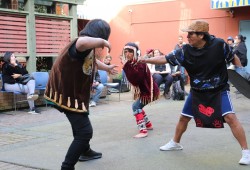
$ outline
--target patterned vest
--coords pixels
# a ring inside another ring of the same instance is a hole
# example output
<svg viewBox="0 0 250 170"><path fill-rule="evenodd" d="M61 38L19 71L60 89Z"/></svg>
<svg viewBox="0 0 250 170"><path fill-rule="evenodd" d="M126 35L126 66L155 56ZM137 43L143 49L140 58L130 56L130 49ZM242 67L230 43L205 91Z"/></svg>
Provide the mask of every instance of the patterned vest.
<svg viewBox="0 0 250 170"><path fill-rule="evenodd" d="M95 59L93 49L89 55L84 58L80 59L75 59L69 56L68 50L71 46L77 39L71 42L65 47L61 53L57 58L51 70L49 80L46 89L45 94L45 98L54 104L62 110L66 110L71 112L82 113L88 114L89 102L91 86L93 81L93 75L95 67Z"/></svg>

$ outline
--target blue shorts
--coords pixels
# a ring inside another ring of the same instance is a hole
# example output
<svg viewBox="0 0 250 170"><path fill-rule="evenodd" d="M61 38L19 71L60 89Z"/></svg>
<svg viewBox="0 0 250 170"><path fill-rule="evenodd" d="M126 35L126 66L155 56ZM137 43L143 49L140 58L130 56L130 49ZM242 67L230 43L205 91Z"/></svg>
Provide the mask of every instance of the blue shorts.
<svg viewBox="0 0 250 170"><path fill-rule="evenodd" d="M233 108L230 96L229 91L224 91L222 92L221 93L221 104L222 116L224 116L229 113L236 113L233 110ZM189 93L189 96L187 98L185 103L181 114L184 116L185 116L193 118L192 103L192 93Z"/></svg>

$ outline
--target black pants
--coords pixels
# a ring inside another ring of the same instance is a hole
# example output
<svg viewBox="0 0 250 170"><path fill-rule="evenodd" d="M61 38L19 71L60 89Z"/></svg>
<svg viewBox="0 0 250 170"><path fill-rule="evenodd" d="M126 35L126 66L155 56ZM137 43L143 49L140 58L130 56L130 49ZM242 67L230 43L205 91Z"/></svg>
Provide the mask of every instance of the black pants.
<svg viewBox="0 0 250 170"><path fill-rule="evenodd" d="M68 119L71 124L72 129L74 138L69 148L61 167L62 170L74 170L74 167L78 160L81 154L89 150L90 146L89 144L91 137L92 139L93 131L92 126L90 121L87 115L78 114L74 114L65 112L66 115Z"/></svg>
<svg viewBox="0 0 250 170"><path fill-rule="evenodd" d="M180 85L182 90L184 91L185 85L185 81L183 77L181 76L177 76L173 77L173 80L174 82L180 80Z"/></svg>

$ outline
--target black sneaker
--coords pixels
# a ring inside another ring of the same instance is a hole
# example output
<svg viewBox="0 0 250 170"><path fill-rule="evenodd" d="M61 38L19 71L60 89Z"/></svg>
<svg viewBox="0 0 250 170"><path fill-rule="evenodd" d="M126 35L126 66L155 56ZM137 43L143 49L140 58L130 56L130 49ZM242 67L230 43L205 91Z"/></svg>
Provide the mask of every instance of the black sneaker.
<svg viewBox="0 0 250 170"><path fill-rule="evenodd" d="M98 159L102 157L102 153L96 152L91 149L88 150L88 151L80 155L82 156L79 157L79 161L87 161L95 159Z"/></svg>

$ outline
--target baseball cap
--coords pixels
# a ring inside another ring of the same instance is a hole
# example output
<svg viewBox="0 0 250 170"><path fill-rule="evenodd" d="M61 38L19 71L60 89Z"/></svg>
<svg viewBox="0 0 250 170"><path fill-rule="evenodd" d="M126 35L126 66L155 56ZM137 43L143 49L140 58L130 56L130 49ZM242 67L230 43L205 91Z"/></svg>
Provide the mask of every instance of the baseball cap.
<svg viewBox="0 0 250 170"><path fill-rule="evenodd" d="M146 54L148 54L154 51L153 49L147 49L146 52Z"/></svg>
<svg viewBox="0 0 250 170"><path fill-rule="evenodd" d="M226 39L229 40L234 40L233 37L230 36Z"/></svg>
<svg viewBox="0 0 250 170"><path fill-rule="evenodd" d="M184 32L208 32L209 30L209 25L206 21L200 20L198 20L193 22L186 28L180 29Z"/></svg>

